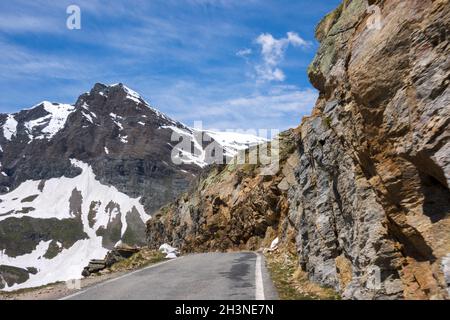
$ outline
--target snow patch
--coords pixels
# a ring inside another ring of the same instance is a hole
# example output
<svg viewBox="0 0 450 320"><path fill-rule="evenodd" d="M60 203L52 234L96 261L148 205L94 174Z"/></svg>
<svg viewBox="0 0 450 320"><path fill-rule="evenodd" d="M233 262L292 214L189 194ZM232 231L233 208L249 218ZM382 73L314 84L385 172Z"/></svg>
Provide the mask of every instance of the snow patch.
<svg viewBox="0 0 450 320"><path fill-rule="evenodd" d="M94 122L90 114L88 114L84 112L82 112L82 114L90 123L94 124Z"/></svg>
<svg viewBox="0 0 450 320"><path fill-rule="evenodd" d="M168 244L164 244L160 246L159 251L165 254L166 254L166 259L175 259L179 253L178 249L173 247Z"/></svg>
<svg viewBox="0 0 450 320"><path fill-rule="evenodd" d="M129 212L136 211L144 224L152 217L146 213L143 206L140 202L140 198L131 198L125 194L120 192L114 187L101 184L96 178L91 166L78 160L71 160L72 165L82 169L82 173L74 178L68 178L64 177L47 180L41 192L39 188L40 181L26 181L13 191L0 196L0 222L12 216L19 218L26 216L44 219L55 218L60 220L69 218L73 218L70 208L70 199L74 190L81 193L82 201L81 208L82 212L81 217L83 225L83 231L88 235L89 239L77 241L70 249L65 249L54 258L50 260L43 258L51 241L40 243L32 253L14 258L0 252L0 265L9 265L21 268L34 267L38 268L38 274L30 275L30 279L26 282L6 289L7 291L38 286L54 282L80 278L82 269L93 259L105 256L107 250L102 247L102 237L97 236L96 231L101 227L106 228L109 222L121 212L122 237L127 229L127 222L126 217ZM25 204L20 201L32 195L38 195L33 201L26 203L26 207L32 207L36 209L27 214L19 213ZM92 203L96 203L96 212L95 223L91 229L88 216Z"/></svg>
<svg viewBox="0 0 450 320"><path fill-rule="evenodd" d="M268 139L253 135L235 132L225 132L207 131L203 131L210 137L224 147L226 157L227 156L234 157L237 153L239 151L245 150L251 147L259 144L266 143Z"/></svg>
<svg viewBox="0 0 450 320"><path fill-rule="evenodd" d="M31 202L26 203L26 206L35 208L35 210L25 214L18 213L13 216L19 218L26 216L44 219L56 218L60 220L74 217L70 211L70 200L73 190L77 190L81 193L83 201L82 206L82 214L87 216L92 202L100 203L98 210L98 215L107 212L106 207L111 201L115 203L119 206L122 213L123 233L126 229L127 223L125 217L126 213L131 212L134 208L138 211L142 221L145 222L151 217L145 213L144 208L140 202L140 198L133 199L125 194L120 192L114 187L101 184L96 178L91 166L83 162L76 160L71 160L72 165L82 169L82 173L74 178L70 178L64 177L47 180L41 193L39 189L40 180L37 181L29 180L23 183L14 190L6 194L0 196L0 221L8 218L12 215L3 216L1 215L11 211L14 213L22 210L22 205L21 200L32 195L39 195ZM97 223L94 227L95 231L101 226L106 227L106 224ZM50 202L53 206L47 206Z"/></svg>
<svg viewBox="0 0 450 320"><path fill-rule="evenodd" d="M25 288L36 287L60 281L66 281L81 278L81 272L86 265L88 265L89 261L96 258L105 256L108 250L102 247L102 237L97 237L89 239L81 240L75 243L71 248L62 250L57 256L50 260L43 257L49 247L51 241L46 242L42 241L32 253L14 258L9 257L5 254L0 254L0 258L1 264L12 266L20 268L35 267L38 271L36 275L30 274L30 279L24 283L4 288L3 291L11 291Z"/></svg>
<svg viewBox="0 0 450 320"><path fill-rule="evenodd" d="M125 144L129 143L128 142L128 136L124 135L126 136L119 136L121 142Z"/></svg>
<svg viewBox="0 0 450 320"><path fill-rule="evenodd" d="M3 126L3 134L5 138L6 139L10 141L11 141L12 137L17 135L17 128L18 122L15 120L14 115L9 114L6 121Z"/></svg>
<svg viewBox="0 0 450 320"><path fill-rule="evenodd" d="M278 237L272 241L270 248L272 250L274 250L278 247L279 243L279 239Z"/></svg>
<svg viewBox="0 0 450 320"><path fill-rule="evenodd" d="M48 113L46 116L36 119L30 121L25 123L25 128L27 129L30 140L36 139L39 140L46 139L50 139L54 137L60 130L64 128L68 117L71 113L75 111L75 107L71 105L65 104L56 104L44 101L37 106L43 105L44 109ZM34 136L32 135L35 134L35 128L38 128L37 132L41 134Z"/></svg>
<svg viewBox="0 0 450 320"><path fill-rule="evenodd" d="M208 164L205 159L206 159L206 153L202 146L202 136L201 132L195 133L188 128L180 128L176 126L162 126L161 129L169 129L178 135L185 139L192 142L194 150L189 150L175 149L178 153L177 157L182 163L189 164L194 164L202 168L206 167Z"/></svg>
<svg viewBox="0 0 450 320"><path fill-rule="evenodd" d="M204 136L212 138L211 142L216 141L219 145L223 147L224 152L224 156L231 158L237 155L238 151L245 150L256 145L267 142L268 140L264 138L248 134L232 132L226 132L204 131L193 129L187 127L181 128L178 126L161 126L160 129L169 129L183 138L193 143L194 150L188 150L174 149L180 153L174 157L178 159L183 163L188 164L194 164L202 168L206 167L209 164L208 161L206 152L203 148L203 140Z"/></svg>
<svg viewBox="0 0 450 320"><path fill-rule="evenodd" d="M110 117L111 117L113 122L118 126L120 130L123 130L124 128L122 124L119 120L123 120L124 118L114 113L110 113Z"/></svg>
<svg viewBox="0 0 450 320"><path fill-rule="evenodd" d="M450 253L449 253L442 259L442 263L441 264L447 286L447 291L450 296Z"/></svg>

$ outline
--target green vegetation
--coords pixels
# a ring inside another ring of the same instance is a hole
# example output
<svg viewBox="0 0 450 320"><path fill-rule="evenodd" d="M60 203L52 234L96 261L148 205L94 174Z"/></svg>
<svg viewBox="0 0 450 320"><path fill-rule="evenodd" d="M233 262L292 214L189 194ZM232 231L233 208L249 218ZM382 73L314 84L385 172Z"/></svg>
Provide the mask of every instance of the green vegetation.
<svg viewBox="0 0 450 320"><path fill-rule="evenodd" d="M329 129L331 128L332 122L331 118L329 117L325 117L324 119L323 117L323 122L324 126L325 126Z"/></svg>
<svg viewBox="0 0 450 320"><path fill-rule="evenodd" d="M11 257L14 257L26 254L31 253L41 241L45 241L54 240L60 242L64 248L70 248L75 242L88 238L84 232L82 223L80 219L67 219L59 220L55 218L49 219L40 219L28 217L17 218L13 217L4 220L0 222L0 250L5 250L5 254Z"/></svg>
<svg viewBox="0 0 450 320"><path fill-rule="evenodd" d="M341 298L333 289L320 287L320 286L309 281L307 275L298 268L297 259L294 254L283 252L285 253L270 253L266 254L267 265L272 278L281 300L338 300Z"/></svg>
<svg viewBox="0 0 450 320"><path fill-rule="evenodd" d="M144 248L127 259L118 262L111 266L110 270L113 272L125 271L130 270L139 269L165 260L165 254L159 251Z"/></svg>

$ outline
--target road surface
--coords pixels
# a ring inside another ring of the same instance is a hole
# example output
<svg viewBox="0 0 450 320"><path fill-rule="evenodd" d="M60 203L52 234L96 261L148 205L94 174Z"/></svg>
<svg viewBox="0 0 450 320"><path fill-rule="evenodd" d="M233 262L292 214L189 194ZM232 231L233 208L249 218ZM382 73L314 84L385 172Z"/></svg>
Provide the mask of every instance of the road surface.
<svg viewBox="0 0 450 320"><path fill-rule="evenodd" d="M251 300L278 299L264 264L264 258L260 255L250 252L240 253L213 253L190 255L139 270L80 291L65 298L67 300Z"/></svg>

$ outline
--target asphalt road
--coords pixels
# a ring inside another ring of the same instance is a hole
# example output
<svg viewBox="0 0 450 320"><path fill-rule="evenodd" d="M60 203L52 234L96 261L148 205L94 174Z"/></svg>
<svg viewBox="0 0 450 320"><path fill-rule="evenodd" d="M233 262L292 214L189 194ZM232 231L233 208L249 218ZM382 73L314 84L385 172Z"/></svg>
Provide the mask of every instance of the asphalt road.
<svg viewBox="0 0 450 320"><path fill-rule="evenodd" d="M265 267L264 258L260 255L250 252L240 253L214 253L190 255L139 270L80 291L63 299L72 300L251 300L278 299L275 290Z"/></svg>

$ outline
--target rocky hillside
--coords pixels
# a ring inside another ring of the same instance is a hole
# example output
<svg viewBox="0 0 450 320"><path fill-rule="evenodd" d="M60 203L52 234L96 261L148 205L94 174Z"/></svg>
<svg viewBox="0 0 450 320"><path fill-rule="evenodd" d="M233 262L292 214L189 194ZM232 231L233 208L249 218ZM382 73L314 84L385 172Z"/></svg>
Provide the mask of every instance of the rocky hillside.
<svg viewBox="0 0 450 320"><path fill-rule="evenodd" d="M294 239L292 225L288 223L287 217L289 209L287 198L289 187L295 183L294 169L298 163L298 155L295 142L295 131L283 132L280 139L280 160L281 168L274 176L261 174L266 167L254 164L237 165L233 163L226 165L212 167L198 178L189 191L180 197L173 203L161 209L152 219L147 222L148 240L151 247L157 249L160 243L169 243L185 252L196 252L238 250L256 250L265 245L269 246L275 237L279 234L283 234L285 238Z"/></svg>
<svg viewBox="0 0 450 320"><path fill-rule="evenodd" d="M231 157L239 150L264 140L257 137L235 134L194 130L169 118L153 108L137 93L121 84L111 85L96 84L91 91L80 96L75 105L70 105L44 102L14 114L0 114L0 289L14 289L81 277L82 268L92 259L101 258L117 244L140 245L145 244L145 223L157 209L171 201L184 191L201 170L216 158L210 155L211 146L221 150L225 157ZM180 147L179 141L187 142L189 151Z"/></svg>
<svg viewBox="0 0 450 320"><path fill-rule="evenodd" d="M294 232L300 268L316 283L334 288L346 299L444 299L450 296L450 94L449 90L450 60L449 36L450 9L449 0L389 0L369 1L372 7L364 0L344 0L342 4L319 24L316 33L320 48L309 69L310 81L321 93L311 116L304 119L292 141L295 150L290 152L293 162L284 161L277 175L263 178L255 174L258 168L217 168L197 184L196 189L156 215L160 219L149 221L147 230L150 246L162 238L188 251L243 248L255 249L278 236L285 241L293 239L285 234ZM292 174L285 169L293 164Z"/></svg>

